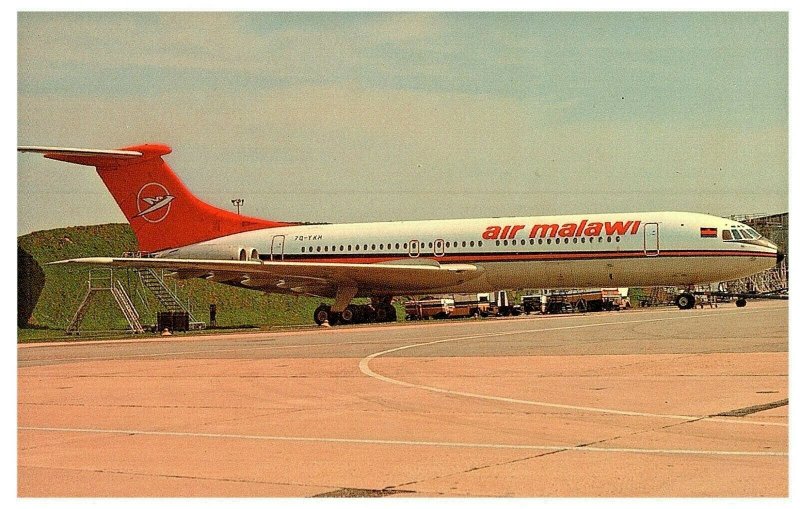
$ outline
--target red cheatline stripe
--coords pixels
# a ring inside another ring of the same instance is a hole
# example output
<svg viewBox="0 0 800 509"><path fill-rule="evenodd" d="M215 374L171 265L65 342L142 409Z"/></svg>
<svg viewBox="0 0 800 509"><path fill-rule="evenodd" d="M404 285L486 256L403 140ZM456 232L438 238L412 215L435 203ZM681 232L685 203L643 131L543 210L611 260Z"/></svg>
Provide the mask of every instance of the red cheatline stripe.
<svg viewBox="0 0 800 509"><path fill-rule="evenodd" d="M447 254L441 257L436 257L428 255L420 255L419 259L431 259L445 263L467 263L517 261L597 260L617 258L695 257L759 257L774 258L776 254L767 252L747 252L727 250L713 250L669 251L661 250L656 257L654 252L649 257L642 251L629 251L594 253L588 252L572 253L568 252L528 253L496 253L484 254L476 253L463 255L457 254ZM355 257L328 255L294 257L296 255L286 255L285 261L341 263L374 263L396 261L406 261L411 258L406 254L399 256L395 255Z"/></svg>

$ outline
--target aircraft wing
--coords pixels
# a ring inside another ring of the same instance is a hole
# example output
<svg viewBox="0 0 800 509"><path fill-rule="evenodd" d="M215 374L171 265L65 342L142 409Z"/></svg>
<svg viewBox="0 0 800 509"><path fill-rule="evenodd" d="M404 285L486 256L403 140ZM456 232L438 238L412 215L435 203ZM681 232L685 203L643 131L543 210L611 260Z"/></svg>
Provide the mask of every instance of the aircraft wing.
<svg viewBox="0 0 800 509"><path fill-rule="evenodd" d="M477 277L481 274L481 269L475 265L463 264L442 264L432 261L428 264L381 263L373 264L270 261L204 260L195 259L94 257L64 260L50 263L50 265L80 265L123 268L149 268L176 271L180 277L201 277L220 282L230 283L267 290L282 289L303 293L321 294L311 289L334 289L339 286L357 287L362 294L377 291L401 294L409 294L454 286Z"/></svg>

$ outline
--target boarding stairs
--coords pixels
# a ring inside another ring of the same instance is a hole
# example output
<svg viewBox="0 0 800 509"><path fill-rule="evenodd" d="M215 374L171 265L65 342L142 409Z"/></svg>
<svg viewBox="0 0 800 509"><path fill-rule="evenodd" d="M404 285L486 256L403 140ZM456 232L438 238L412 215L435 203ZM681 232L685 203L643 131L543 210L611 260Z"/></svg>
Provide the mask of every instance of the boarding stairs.
<svg viewBox="0 0 800 509"><path fill-rule="evenodd" d="M80 326L88 311L92 302L97 295L102 292L110 292L128 324L130 331L135 334L143 333L144 332L139 315L128 294L119 280L114 278L113 270L109 269L109 276L93 277L94 270L105 270L103 269L95 269L89 272L88 289L72 320L66 330L66 334L80 334Z"/></svg>
<svg viewBox="0 0 800 509"><path fill-rule="evenodd" d="M163 307L165 309L170 312L184 312L188 314L190 329L199 329L205 326L204 322L196 320L191 311L191 306L188 301L185 303L179 299L175 292L168 287L164 279L163 272L160 274L151 268L141 268L133 270L138 274L143 286L147 288L156 298Z"/></svg>

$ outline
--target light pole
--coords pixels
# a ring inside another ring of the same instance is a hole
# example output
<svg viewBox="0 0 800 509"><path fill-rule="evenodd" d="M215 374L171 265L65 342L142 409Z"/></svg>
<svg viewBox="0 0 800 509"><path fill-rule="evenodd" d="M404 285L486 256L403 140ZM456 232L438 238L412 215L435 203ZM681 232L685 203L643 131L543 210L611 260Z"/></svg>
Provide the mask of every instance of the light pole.
<svg viewBox="0 0 800 509"><path fill-rule="evenodd" d="M236 206L237 212L237 214L240 214L240 208L243 204L244 203L244 199L242 198L232 199L231 201L234 206Z"/></svg>

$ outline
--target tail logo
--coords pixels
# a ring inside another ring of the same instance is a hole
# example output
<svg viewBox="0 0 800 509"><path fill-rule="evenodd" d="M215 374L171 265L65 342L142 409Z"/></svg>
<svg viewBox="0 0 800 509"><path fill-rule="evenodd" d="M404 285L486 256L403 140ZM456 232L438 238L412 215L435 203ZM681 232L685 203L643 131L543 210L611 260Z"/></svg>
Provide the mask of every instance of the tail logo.
<svg viewBox="0 0 800 509"><path fill-rule="evenodd" d="M168 190L162 185L158 183L152 182L144 185L139 191L137 197L137 208L139 212L135 217L141 217L145 220L152 223L157 223L164 220L170 212L171 204L175 197L169 194Z"/></svg>

